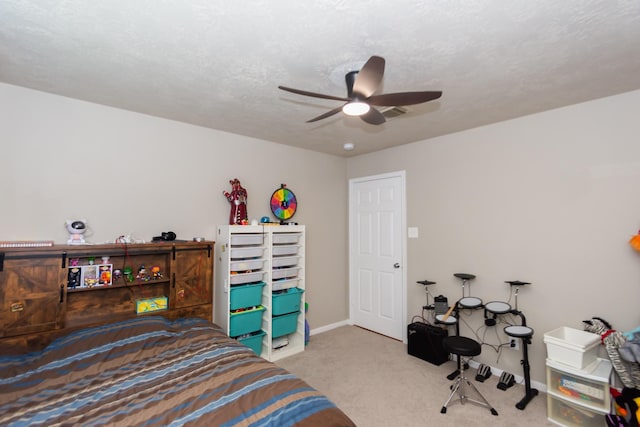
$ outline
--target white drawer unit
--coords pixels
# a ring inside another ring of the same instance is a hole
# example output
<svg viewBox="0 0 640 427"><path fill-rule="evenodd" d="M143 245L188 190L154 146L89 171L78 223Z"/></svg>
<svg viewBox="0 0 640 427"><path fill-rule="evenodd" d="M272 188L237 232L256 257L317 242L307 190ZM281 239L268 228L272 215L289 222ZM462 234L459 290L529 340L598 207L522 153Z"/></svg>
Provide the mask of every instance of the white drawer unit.
<svg viewBox="0 0 640 427"><path fill-rule="evenodd" d="M288 225L224 225L217 228L214 298L214 319L230 336L247 333L258 340L251 347L264 358L273 361L303 351L305 346L305 315L304 311L305 279L305 227ZM283 314L282 306L295 299L296 312ZM252 308L244 311L247 304ZM287 295L280 294L286 290Z"/></svg>
<svg viewBox="0 0 640 427"><path fill-rule="evenodd" d="M608 412L593 411L572 403L566 401L560 398L555 397L551 394L547 394L547 410L548 420L557 425L571 427L601 427L606 426L605 416Z"/></svg>
<svg viewBox="0 0 640 427"><path fill-rule="evenodd" d="M600 426L605 425L604 416L611 411L611 401L609 387L612 368L611 362L607 359L598 358L582 370L548 358L546 362L547 384L547 403L548 419L556 424L570 426L585 425L589 426L594 425Z"/></svg>

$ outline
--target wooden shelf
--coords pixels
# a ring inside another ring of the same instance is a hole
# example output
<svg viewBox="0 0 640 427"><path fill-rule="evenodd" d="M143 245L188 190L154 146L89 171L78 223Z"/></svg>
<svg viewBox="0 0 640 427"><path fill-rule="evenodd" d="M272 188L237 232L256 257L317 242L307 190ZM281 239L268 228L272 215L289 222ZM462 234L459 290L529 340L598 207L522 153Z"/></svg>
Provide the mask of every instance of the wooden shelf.
<svg viewBox="0 0 640 427"><path fill-rule="evenodd" d="M133 281L135 282L119 283L108 285L96 285L92 287L85 287L67 288L67 293L89 292L102 290L106 290L118 288L137 287L151 286L161 284L170 283L170 279L164 278L162 279L152 279L148 281L138 280Z"/></svg>
<svg viewBox="0 0 640 427"><path fill-rule="evenodd" d="M11 347L13 355L20 345L24 351L36 350L49 343L52 339L73 329L103 324L144 315L160 315L170 318L189 316L201 317L211 321L213 312L213 279L214 242L157 242L142 244L119 245L115 244L76 246L65 245L39 248L0 248L0 340L0 355L7 354L3 349ZM68 287L71 269L92 266L90 258L94 258L95 266L111 265L113 270L130 268L135 272L144 265L151 275L151 267L159 267L163 278L128 282L123 278L114 279L111 285L95 285L91 287ZM167 297L168 309L142 314L136 314L136 300L153 297ZM109 257L108 261L99 262L104 257Z"/></svg>

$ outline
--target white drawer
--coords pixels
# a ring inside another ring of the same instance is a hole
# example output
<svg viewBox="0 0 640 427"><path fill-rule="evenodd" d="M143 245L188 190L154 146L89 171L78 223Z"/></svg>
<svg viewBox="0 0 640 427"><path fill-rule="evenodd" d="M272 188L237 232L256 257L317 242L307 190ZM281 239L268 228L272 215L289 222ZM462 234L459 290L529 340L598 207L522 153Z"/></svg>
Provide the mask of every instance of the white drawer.
<svg viewBox="0 0 640 427"><path fill-rule="evenodd" d="M230 283L233 285L238 284L242 284L255 282L259 282L263 280L264 272L262 271L255 272L240 274L230 274Z"/></svg>
<svg viewBox="0 0 640 427"><path fill-rule="evenodd" d="M273 237L273 244L296 244L298 243L300 238L300 234L298 233L287 233L275 234L274 232Z"/></svg>
<svg viewBox="0 0 640 427"><path fill-rule="evenodd" d="M294 267L298 265L299 261L299 257L297 256L284 256L286 257L281 257L273 258L272 263L272 267L274 268L289 267Z"/></svg>
<svg viewBox="0 0 640 427"><path fill-rule="evenodd" d="M230 261L230 270L234 272L240 272L242 271L247 272L253 270L260 270L264 268L265 261L262 259L246 259L248 260L234 261Z"/></svg>
<svg viewBox="0 0 640 427"><path fill-rule="evenodd" d="M272 281L272 291L276 291L298 287L299 287L300 279L298 278L295 278L291 279L279 279Z"/></svg>
<svg viewBox="0 0 640 427"><path fill-rule="evenodd" d="M274 269L272 272L272 279L275 280L287 278L294 278L298 277L299 271L299 267L294 267L296 268L290 268Z"/></svg>
<svg viewBox="0 0 640 427"><path fill-rule="evenodd" d="M297 255L299 250L299 246L293 245L284 245L280 246L273 246L272 251L272 255L275 256L288 256Z"/></svg>
<svg viewBox="0 0 640 427"><path fill-rule="evenodd" d="M598 411L609 411L610 407L610 399L609 380L611 369L611 362L606 359L597 359L597 362L590 366L591 370L581 370L565 366L547 358L547 393L586 408Z"/></svg>
<svg viewBox="0 0 640 427"><path fill-rule="evenodd" d="M260 247L230 247L230 256L231 260L238 259L259 258L263 256L264 248Z"/></svg>
<svg viewBox="0 0 640 427"><path fill-rule="evenodd" d="M264 236L261 234L235 234L230 237L230 244L234 246L245 245L264 245Z"/></svg>
<svg viewBox="0 0 640 427"><path fill-rule="evenodd" d="M547 414L548 420L560 426L577 427L601 427L606 426L605 415L609 411L603 412L593 411L578 405L566 401L560 398L555 397L547 393Z"/></svg>

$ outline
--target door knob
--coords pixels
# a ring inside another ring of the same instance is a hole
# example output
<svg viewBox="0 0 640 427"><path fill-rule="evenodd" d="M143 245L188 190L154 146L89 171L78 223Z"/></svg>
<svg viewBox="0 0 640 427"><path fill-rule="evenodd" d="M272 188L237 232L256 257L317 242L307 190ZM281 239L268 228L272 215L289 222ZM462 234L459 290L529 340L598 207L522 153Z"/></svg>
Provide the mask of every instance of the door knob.
<svg viewBox="0 0 640 427"><path fill-rule="evenodd" d="M400 268L400 264L398 263L396 263L392 266L397 269Z"/></svg>

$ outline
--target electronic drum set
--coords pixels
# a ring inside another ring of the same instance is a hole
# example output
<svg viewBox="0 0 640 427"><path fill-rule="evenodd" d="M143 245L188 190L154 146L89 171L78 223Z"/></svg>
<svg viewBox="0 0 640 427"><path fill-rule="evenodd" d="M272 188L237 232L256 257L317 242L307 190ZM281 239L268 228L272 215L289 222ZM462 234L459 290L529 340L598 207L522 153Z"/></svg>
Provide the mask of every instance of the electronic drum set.
<svg viewBox="0 0 640 427"><path fill-rule="evenodd" d="M462 297L444 313L435 313L435 323L447 326L456 326L456 335L460 334L458 315L461 310L470 309L470 310L485 309L485 326L495 326L497 317L501 315L510 314L520 317L520 325L507 325L503 330L505 334L511 337L521 339L523 356L521 362L523 369L525 384L525 396L514 406L523 411L529 402L538 394L538 390L531 387L530 368L528 357L528 346L534 333L533 329L527 326L525 316L518 308L518 294L520 287L531 283L520 281L506 281L514 292L514 309L508 302L498 301L493 301L483 304L482 299L470 295L470 282L477 276L460 272L453 275L461 280ZM429 294L428 286L437 283L427 280L416 282L425 286L427 297L427 304L424 309L434 310L436 305L429 305ZM450 380L454 378L460 373L461 367L459 358L457 370L448 376Z"/></svg>

